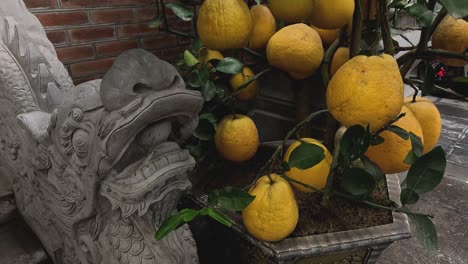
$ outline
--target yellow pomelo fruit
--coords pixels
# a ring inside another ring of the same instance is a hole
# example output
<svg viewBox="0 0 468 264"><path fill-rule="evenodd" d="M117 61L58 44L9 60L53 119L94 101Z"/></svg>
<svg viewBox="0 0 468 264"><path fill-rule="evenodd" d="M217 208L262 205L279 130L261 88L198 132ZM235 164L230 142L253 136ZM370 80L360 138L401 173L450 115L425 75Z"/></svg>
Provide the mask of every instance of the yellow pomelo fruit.
<svg viewBox="0 0 468 264"><path fill-rule="evenodd" d="M299 23L284 27L273 35L270 39L267 46L267 57L269 64L289 73L293 77L304 79L305 78L312 75L320 66L324 54L324 50L322 44L319 34L312 28L302 23Z"/></svg>
<svg viewBox="0 0 468 264"><path fill-rule="evenodd" d="M259 138L256 126L252 119L246 116L239 114L232 114L224 117L218 125L215 136L215 143L218 153L224 158L228 160L237 162L246 161L252 158L255 154L259 145Z"/></svg>
<svg viewBox="0 0 468 264"><path fill-rule="evenodd" d="M305 170L301 170L294 167L289 170L286 174L289 177L300 182L307 184L320 190L325 187L332 162L332 157L330 153L324 145L323 145L317 140L310 138L302 138L301 140L308 143L317 145L323 149L325 154L325 158L319 163L312 167ZM284 161L288 162L291 154L295 149L303 143L300 141L295 141L287 150L284 157ZM293 182L290 183L299 190L305 192L312 192L314 191L301 185Z"/></svg>
<svg viewBox="0 0 468 264"><path fill-rule="evenodd" d="M323 44L325 45L323 46L329 46L339 37L340 29L322 29L311 25L312 28L317 31L317 32L320 36Z"/></svg>
<svg viewBox="0 0 468 264"><path fill-rule="evenodd" d="M232 76L230 80L230 84L233 90L235 91L242 85L255 75L253 71L248 67L244 66L242 73L237 74ZM255 99L256 96L258 92L258 85L257 81L254 81L251 83L240 92L236 95L236 98L241 101L247 101Z"/></svg>
<svg viewBox="0 0 468 264"><path fill-rule="evenodd" d="M275 18L291 23L297 22L301 22L311 17L314 4L314 0L269 0L269 6Z"/></svg>
<svg viewBox="0 0 468 264"><path fill-rule="evenodd" d="M350 60L349 54L350 53L349 48L345 47L339 47L333 56L330 66L330 79L337 71L337 70L347 62Z"/></svg>
<svg viewBox="0 0 468 264"><path fill-rule="evenodd" d="M271 37L276 31L276 23L275 19L267 6L263 5L254 5L251 9L251 14L253 22L253 28L252 32L248 46L252 49L264 49L268 42Z"/></svg>
<svg viewBox="0 0 468 264"><path fill-rule="evenodd" d="M288 182L280 176L276 174L271 174L273 182L272 184L267 176L261 177L249 191L249 195L256 196L252 203L242 211L242 218L245 226L251 235L260 240L271 242L279 241L285 238L293 232L298 222L299 214L298 206L292 188Z"/></svg>
<svg viewBox="0 0 468 264"><path fill-rule="evenodd" d="M378 10L378 1L376 0L364 0L363 3L363 16L364 20L367 20L368 17L370 21L378 19L377 18ZM368 13L369 11L369 15Z"/></svg>
<svg viewBox="0 0 468 264"><path fill-rule="evenodd" d="M405 140L393 132L387 130L380 134L384 139L383 143L378 145L369 147L365 154L369 159L379 166L382 171L387 174L403 172L409 169L410 165L403 162L411 148L412 150L411 139ZM424 139L421 127L418 121L412 112L406 106L402 106L401 113L406 113L406 115L393 124L420 137L424 145Z"/></svg>
<svg viewBox="0 0 468 264"><path fill-rule="evenodd" d="M447 15L441 22L436 29L432 37L432 45L433 49L441 49L456 53L462 53L468 49L468 22L462 19L455 19L451 16ZM463 66L468 64L468 61L463 60L459 59L447 58L440 58L441 62L449 66Z"/></svg>
<svg viewBox="0 0 468 264"><path fill-rule="evenodd" d="M365 126L370 124L371 131L376 131L385 125L397 116L401 109L404 97L403 82L398 66L394 58L385 54L380 56L356 56L339 68L332 78L327 89L326 98L328 109L335 119L347 127L359 124Z"/></svg>
<svg viewBox="0 0 468 264"><path fill-rule="evenodd" d="M352 20L353 15L355 6L354 0L314 0L313 13L310 20L313 25L320 28L325 29L337 29L342 27Z"/></svg>
<svg viewBox="0 0 468 264"><path fill-rule="evenodd" d="M199 10L199 14L197 22L197 28L200 39L207 48L221 51L229 49L242 48L249 40L252 29L252 19L247 4L242 0L205 0Z"/></svg>
<svg viewBox="0 0 468 264"><path fill-rule="evenodd" d="M199 55L198 59L200 63L206 63L213 59L222 60L224 59L224 57L220 52L216 50L212 50L205 47L204 47L199 50Z"/></svg>
<svg viewBox="0 0 468 264"><path fill-rule="evenodd" d="M431 101L425 98L419 97L416 98L416 102L412 102L412 96L405 98L405 106L409 108L419 122L422 129L423 134L424 138L424 153L431 151L436 145L440 136L442 126L440 113L435 104Z"/></svg>

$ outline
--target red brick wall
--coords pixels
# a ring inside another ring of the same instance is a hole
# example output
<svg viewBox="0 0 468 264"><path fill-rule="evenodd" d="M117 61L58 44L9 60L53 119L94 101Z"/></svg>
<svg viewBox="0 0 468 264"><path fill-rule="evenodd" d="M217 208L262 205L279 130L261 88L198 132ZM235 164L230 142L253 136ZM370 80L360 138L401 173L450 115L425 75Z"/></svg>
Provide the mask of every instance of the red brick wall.
<svg viewBox="0 0 468 264"><path fill-rule="evenodd" d="M153 52L163 59L171 59L174 55L183 50L188 40L149 28L147 24L157 13L156 0L24 0L31 12L37 16L46 30L48 37L55 46L59 58L65 65L76 84L93 79L100 78L112 64L116 56L126 50L134 48L144 48ZM191 24L176 22L173 27L185 31L190 30ZM171 20L175 19L173 14L168 14Z"/></svg>

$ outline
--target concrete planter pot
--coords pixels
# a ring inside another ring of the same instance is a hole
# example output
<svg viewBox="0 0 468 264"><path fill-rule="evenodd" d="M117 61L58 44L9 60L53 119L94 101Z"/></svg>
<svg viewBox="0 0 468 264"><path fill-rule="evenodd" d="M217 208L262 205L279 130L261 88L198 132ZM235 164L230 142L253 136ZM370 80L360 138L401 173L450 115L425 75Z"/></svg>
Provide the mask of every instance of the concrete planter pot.
<svg viewBox="0 0 468 264"><path fill-rule="evenodd" d="M356 264L375 263L385 248L395 241L411 237L410 228L407 216L402 213L393 212L393 220L390 224L354 230L293 238L288 238L280 242L270 243L257 240L248 233L244 227L240 215L226 212L226 214L234 223L231 229L227 228L207 219L201 219L191 225L191 228L198 245L200 259L200 263L253 264L267 263L276 264L310 264L314 263L329 264ZM397 175L387 175L387 182L389 197L394 201L398 202L400 193L400 183ZM190 196L189 200L199 206L205 205L208 196Z"/></svg>

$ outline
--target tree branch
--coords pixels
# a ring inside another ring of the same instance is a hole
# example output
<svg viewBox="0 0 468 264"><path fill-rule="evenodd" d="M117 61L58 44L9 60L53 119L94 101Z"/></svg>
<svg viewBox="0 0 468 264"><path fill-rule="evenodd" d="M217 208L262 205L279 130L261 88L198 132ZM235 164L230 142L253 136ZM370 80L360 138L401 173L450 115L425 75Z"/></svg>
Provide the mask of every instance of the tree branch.
<svg viewBox="0 0 468 264"><path fill-rule="evenodd" d="M253 82L257 80L267 73L273 69L271 68L267 68L254 76L250 78L244 83L240 86L229 96L223 99L223 103L226 103L235 98L240 92L246 88Z"/></svg>
<svg viewBox="0 0 468 264"><path fill-rule="evenodd" d="M387 1L385 0L378 0L379 10L378 14L382 32L382 38L384 45L384 49L385 53L386 53L393 56L395 52L395 48L393 42L393 40L391 34L390 25L388 17L388 12Z"/></svg>
<svg viewBox="0 0 468 264"><path fill-rule="evenodd" d="M362 28L363 20L363 15L362 0L355 0L355 9L353 17L352 32L352 38L350 48L350 58L352 58L358 55L361 51Z"/></svg>
<svg viewBox="0 0 468 264"><path fill-rule="evenodd" d="M448 88L448 89L434 84L434 88L438 90L449 94L454 96L458 99L468 102L468 97L465 97L465 96L454 91ZM417 84L422 85L424 84L424 81L416 79L411 79L405 78L404 81L406 84L411 85Z"/></svg>
<svg viewBox="0 0 468 264"><path fill-rule="evenodd" d="M266 60L266 57L260 53L257 52L249 48L245 47L244 47L241 49L255 56L264 60Z"/></svg>
<svg viewBox="0 0 468 264"><path fill-rule="evenodd" d="M450 52L445 50L439 49L431 49L426 51L419 56L422 58L436 56L438 56L446 58L454 58L463 60L468 61L468 50L464 53L458 53Z"/></svg>
<svg viewBox="0 0 468 264"><path fill-rule="evenodd" d="M408 214L424 216L426 217L433 218L433 215L412 212L403 208L392 207L379 204L366 200L359 200L350 195L344 193L338 192L334 192L332 193L336 195L356 203L362 204L371 207L379 209L383 209L388 210L394 212L400 212ZM300 185L304 187L323 194L325 192L322 190L320 190L314 187L296 180L289 177L283 174L280 176L287 180Z"/></svg>
<svg viewBox="0 0 468 264"><path fill-rule="evenodd" d="M328 110L327 109L323 109L312 113L299 123L287 133L287 134L280 145L276 148L274 152L270 158L259 170L255 178L251 183L243 189L247 189L254 185L257 180L266 172L267 174L271 174L271 169L274 163L278 158L284 149L289 139L293 136L306 124L318 116L323 113L328 112Z"/></svg>

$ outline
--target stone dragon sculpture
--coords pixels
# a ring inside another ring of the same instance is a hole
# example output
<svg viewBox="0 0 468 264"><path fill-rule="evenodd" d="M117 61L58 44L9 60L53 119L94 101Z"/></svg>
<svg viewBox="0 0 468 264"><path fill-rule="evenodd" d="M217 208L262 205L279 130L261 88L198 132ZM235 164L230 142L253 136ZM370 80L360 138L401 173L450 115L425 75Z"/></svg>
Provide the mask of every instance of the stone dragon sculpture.
<svg viewBox="0 0 468 264"><path fill-rule="evenodd" d="M39 22L27 10L21 0L2 0L0 17L0 177L8 177L12 183L18 210L40 239L54 263L75 264L115 264L198 263L195 243L187 226L177 230L161 241L154 240L154 233L165 218L175 212L177 203L182 193L191 187L185 173L196 164L186 149L180 149L177 143L189 136L198 124L198 112L202 109L203 100L199 93L185 89L184 81L172 66L141 49L131 50L118 57L112 67L102 80L95 80L74 86L65 68L59 61Z"/></svg>

